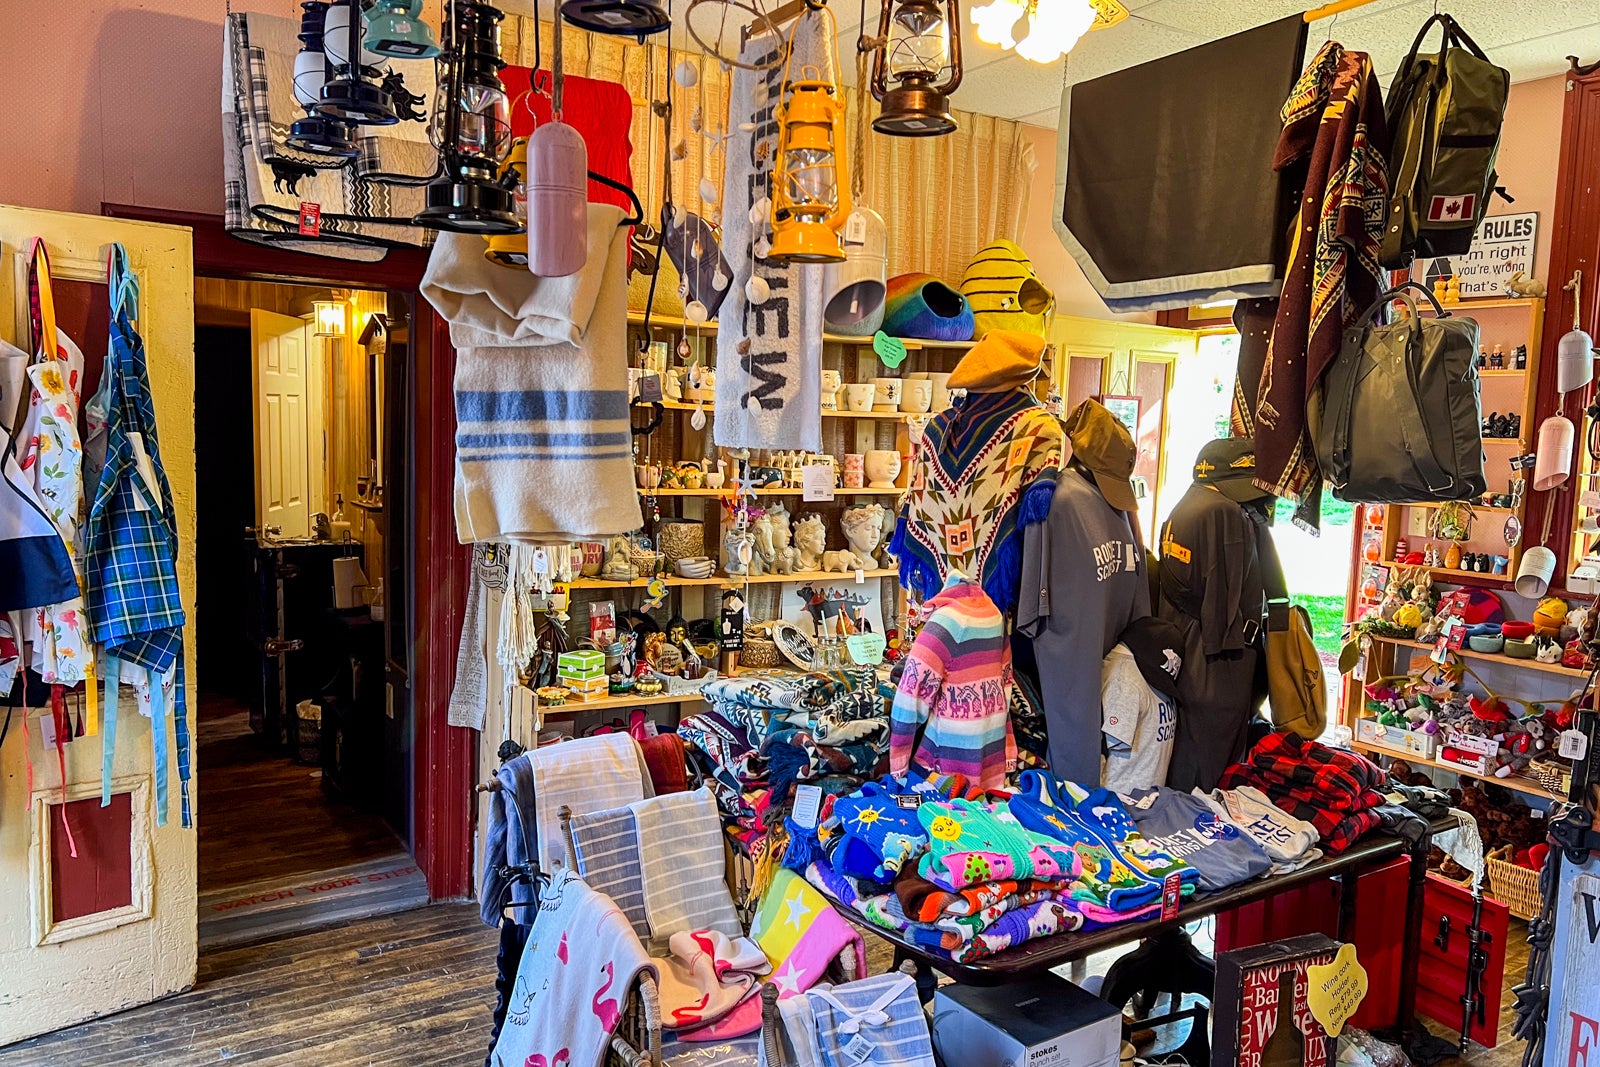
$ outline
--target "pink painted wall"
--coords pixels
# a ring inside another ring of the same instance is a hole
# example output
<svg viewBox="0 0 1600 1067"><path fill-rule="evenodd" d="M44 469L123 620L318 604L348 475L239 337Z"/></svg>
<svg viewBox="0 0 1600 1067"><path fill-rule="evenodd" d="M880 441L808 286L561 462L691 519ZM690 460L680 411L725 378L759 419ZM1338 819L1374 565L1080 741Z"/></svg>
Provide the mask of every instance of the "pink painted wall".
<svg viewBox="0 0 1600 1067"><path fill-rule="evenodd" d="M1547 280L1565 80L1559 76L1513 85L1497 164L1502 183L1517 202L1511 206L1497 199L1490 210L1493 215L1537 211L1540 216L1535 253L1536 277ZM1055 291L1060 314L1099 318L1125 318L1137 321L1154 321L1154 316L1112 316L1054 232L1054 170L1057 146L1056 130L1029 126L1028 135L1039 164L1020 241L1045 283Z"/></svg>

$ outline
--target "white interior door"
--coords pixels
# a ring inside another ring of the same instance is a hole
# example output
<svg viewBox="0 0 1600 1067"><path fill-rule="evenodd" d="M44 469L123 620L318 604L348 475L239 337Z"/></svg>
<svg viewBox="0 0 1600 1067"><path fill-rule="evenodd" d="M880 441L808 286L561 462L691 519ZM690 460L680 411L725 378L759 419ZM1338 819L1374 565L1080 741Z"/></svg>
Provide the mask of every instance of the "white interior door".
<svg viewBox="0 0 1600 1067"><path fill-rule="evenodd" d="M314 387L309 370L308 329L304 320L259 309L251 309L251 326L255 368L255 385L257 528L277 538L304 538L310 535L310 467L308 449L308 412Z"/></svg>
<svg viewBox="0 0 1600 1067"><path fill-rule="evenodd" d="M89 734L65 745L63 762L43 747L37 710L20 709L30 720L26 735L14 720L10 738L0 749L0 1046L147 1002L192 986L196 972L196 835L176 817L177 770L172 766L172 815L166 826L155 826L151 724L138 713L133 689L124 685L117 720L111 806L100 804L102 737ZM28 313L25 258L33 237L45 239L59 296L65 283L95 284L94 299L105 300L106 264L111 242L123 243L140 282L137 326L144 338L163 464L172 488L179 537L178 580L189 623L185 636L190 723L198 718L194 664L195 530L193 268L190 231L186 228L0 206L0 309L0 336L26 347ZM103 338L75 337L86 351L104 348ZM175 730L169 723L169 751L175 751Z"/></svg>

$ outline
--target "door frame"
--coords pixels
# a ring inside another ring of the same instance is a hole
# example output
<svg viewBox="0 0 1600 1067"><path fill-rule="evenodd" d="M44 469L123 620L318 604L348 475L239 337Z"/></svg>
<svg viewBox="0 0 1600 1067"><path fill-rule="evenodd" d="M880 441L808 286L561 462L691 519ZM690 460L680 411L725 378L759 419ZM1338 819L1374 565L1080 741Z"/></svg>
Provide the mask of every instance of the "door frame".
<svg viewBox="0 0 1600 1067"><path fill-rule="evenodd" d="M102 216L187 226L193 231L194 274L243 281L270 281L416 293L407 397L411 406L409 524L413 720L412 797L414 852L434 900L460 900L470 896L477 745L472 731L447 724L447 708L454 675L455 640L463 621L471 558L470 547L457 542L453 505L455 423L452 399L455 354L446 323L420 295L420 284L429 255L421 249L393 249L375 264L338 260L256 244L227 234L222 216L102 202Z"/></svg>

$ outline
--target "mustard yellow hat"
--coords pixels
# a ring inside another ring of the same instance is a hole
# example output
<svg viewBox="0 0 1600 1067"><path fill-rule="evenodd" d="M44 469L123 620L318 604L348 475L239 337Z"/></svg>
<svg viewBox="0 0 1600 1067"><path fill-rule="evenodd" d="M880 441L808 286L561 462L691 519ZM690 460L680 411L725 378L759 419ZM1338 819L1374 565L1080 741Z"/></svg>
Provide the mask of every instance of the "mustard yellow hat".
<svg viewBox="0 0 1600 1067"><path fill-rule="evenodd" d="M948 388L982 392L999 392L1027 385L1039 374L1045 342L1040 335L1011 330L992 330L969 350L956 366L948 382Z"/></svg>

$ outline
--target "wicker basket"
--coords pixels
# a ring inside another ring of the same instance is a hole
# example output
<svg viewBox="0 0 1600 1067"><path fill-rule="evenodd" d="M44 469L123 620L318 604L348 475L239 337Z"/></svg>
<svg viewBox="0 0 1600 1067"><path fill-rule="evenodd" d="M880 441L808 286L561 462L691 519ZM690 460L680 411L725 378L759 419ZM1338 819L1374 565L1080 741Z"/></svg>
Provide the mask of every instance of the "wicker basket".
<svg viewBox="0 0 1600 1067"><path fill-rule="evenodd" d="M1506 905L1513 916L1526 920L1538 917L1543 911L1543 902L1539 887L1539 872L1516 864L1512 859L1512 849L1508 846L1489 853L1486 859L1487 873L1490 886L1490 895Z"/></svg>
<svg viewBox="0 0 1600 1067"><path fill-rule="evenodd" d="M653 578L662 572L665 561L663 553L630 542L628 550L628 558L638 578Z"/></svg>
<svg viewBox="0 0 1600 1067"><path fill-rule="evenodd" d="M739 666L746 668L774 668L782 665L782 659L775 643L770 636L770 626L766 624L760 624L745 629L742 648L739 654Z"/></svg>

